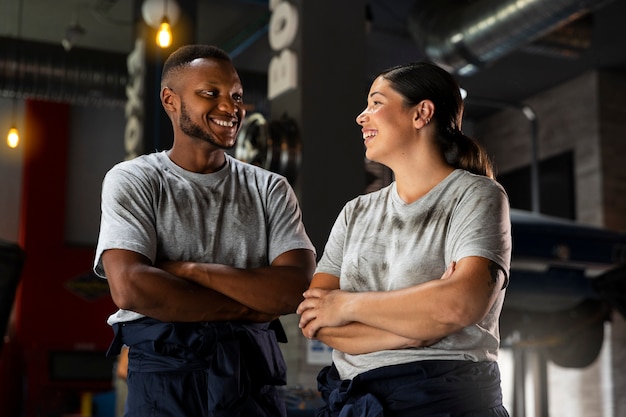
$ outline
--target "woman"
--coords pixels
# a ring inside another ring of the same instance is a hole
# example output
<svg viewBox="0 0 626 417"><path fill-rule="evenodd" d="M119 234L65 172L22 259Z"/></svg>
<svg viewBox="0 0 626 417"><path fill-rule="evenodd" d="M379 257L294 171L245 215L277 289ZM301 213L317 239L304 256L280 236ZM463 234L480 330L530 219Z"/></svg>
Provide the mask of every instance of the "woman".
<svg viewBox="0 0 626 417"><path fill-rule="evenodd" d="M333 364L319 372L318 384L326 405L317 416L509 416L502 404L499 372L496 360L499 346L498 321L508 281L511 249L509 209L506 193L494 179L491 164L479 144L461 133L463 104L458 85L447 72L430 63L414 63L392 68L380 74L371 85L366 109L355 119L362 129L367 158L385 165L393 171L395 181L380 191L360 196L346 204L335 223L311 284L297 310L303 335L322 341L333 348Z"/></svg>

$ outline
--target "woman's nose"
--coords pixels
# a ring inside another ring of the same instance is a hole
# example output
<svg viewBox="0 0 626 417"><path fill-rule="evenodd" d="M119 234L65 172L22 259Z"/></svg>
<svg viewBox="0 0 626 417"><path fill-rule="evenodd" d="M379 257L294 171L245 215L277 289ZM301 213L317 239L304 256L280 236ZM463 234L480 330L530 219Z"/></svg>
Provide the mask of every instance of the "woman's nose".
<svg viewBox="0 0 626 417"><path fill-rule="evenodd" d="M366 110L364 110L364 111L357 115L356 119L356 123L360 125L362 125L365 121L367 116L366 115Z"/></svg>

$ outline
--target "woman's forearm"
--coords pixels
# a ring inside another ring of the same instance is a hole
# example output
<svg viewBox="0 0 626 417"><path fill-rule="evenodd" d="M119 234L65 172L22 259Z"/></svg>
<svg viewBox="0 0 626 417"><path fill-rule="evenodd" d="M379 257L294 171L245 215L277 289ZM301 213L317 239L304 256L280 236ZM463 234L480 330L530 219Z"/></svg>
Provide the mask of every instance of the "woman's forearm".
<svg viewBox="0 0 626 417"><path fill-rule="evenodd" d="M325 327L320 329L317 333L315 338L327 345L333 348L349 354L361 354L384 350L404 349L431 345L437 341L423 341L410 339L379 329L368 326L357 322L338 327Z"/></svg>

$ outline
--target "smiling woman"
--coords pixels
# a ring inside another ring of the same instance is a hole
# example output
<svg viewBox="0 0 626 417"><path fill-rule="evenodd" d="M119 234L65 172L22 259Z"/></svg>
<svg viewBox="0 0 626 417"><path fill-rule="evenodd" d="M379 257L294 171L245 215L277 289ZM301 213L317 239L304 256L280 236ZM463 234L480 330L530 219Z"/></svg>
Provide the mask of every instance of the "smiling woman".
<svg viewBox="0 0 626 417"><path fill-rule="evenodd" d="M508 281L511 250L510 220L506 192L493 178L491 165L479 144L461 132L463 105L457 83L446 71L430 63L412 63L385 70L372 82L365 109L356 117L364 138L367 158L390 167L396 181L378 191L357 197L346 204L334 224L305 299L298 307L302 332L307 338L316 338L333 348L333 363L318 374L319 387L326 404L318 414L328 417L339 417L352 407L366 410L360 416L398 416L430 415L502 417L509 415L503 405L497 357L499 346L498 322Z"/></svg>

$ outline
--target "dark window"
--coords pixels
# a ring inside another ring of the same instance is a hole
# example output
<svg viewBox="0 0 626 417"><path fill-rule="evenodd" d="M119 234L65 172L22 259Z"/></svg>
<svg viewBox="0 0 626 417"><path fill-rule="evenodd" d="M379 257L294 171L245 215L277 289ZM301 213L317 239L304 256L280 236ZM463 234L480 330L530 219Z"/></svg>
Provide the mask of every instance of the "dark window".
<svg viewBox="0 0 626 417"><path fill-rule="evenodd" d="M568 152L540 161L538 170L539 184L539 209L541 213L562 218L575 220L576 216L575 205L575 189L573 151ZM531 170L529 165L521 168L498 175L497 179L507 191L512 208L530 211L532 210L531 179Z"/></svg>

